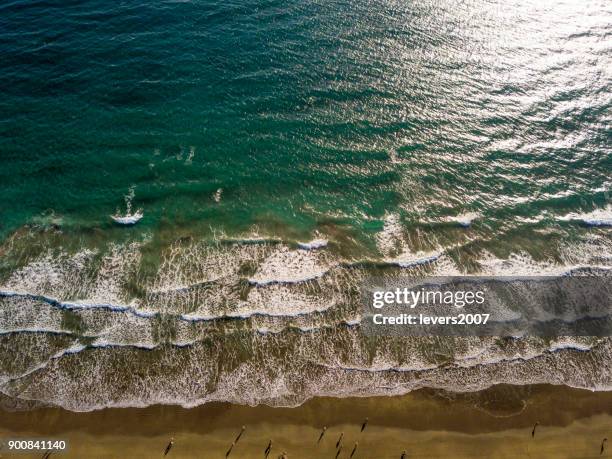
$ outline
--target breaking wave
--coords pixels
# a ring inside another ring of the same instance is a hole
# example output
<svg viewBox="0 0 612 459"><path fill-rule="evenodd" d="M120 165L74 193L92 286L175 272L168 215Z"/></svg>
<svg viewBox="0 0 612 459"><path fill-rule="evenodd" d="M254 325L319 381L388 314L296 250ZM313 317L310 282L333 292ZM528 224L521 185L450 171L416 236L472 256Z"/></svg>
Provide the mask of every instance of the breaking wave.
<svg viewBox="0 0 612 459"><path fill-rule="evenodd" d="M70 253L60 249L44 251L4 274L0 284L0 354L18 351L15 359L3 359L0 368L0 390L11 399L40 401L79 411L112 406L143 406L161 402L191 406L211 401L292 406L316 396L398 395L424 386L459 391L476 391L500 382L517 384L550 383L599 390L612 390L612 373L609 368L612 341L608 338L564 337L553 340L529 337L511 339L431 337L408 338L366 337L361 332L360 285L365 278L374 274L394 277L408 274L571 275L596 268L607 270L612 266L612 252L608 238L591 234L577 245L560 247L553 259L537 259L525 252L511 253L503 258L481 249L477 259L462 265L455 253L462 247L413 249L390 217L379 239L380 258L348 259L327 245L309 249L276 241L179 242L164 248L154 269L143 262L149 242L117 244Z"/></svg>

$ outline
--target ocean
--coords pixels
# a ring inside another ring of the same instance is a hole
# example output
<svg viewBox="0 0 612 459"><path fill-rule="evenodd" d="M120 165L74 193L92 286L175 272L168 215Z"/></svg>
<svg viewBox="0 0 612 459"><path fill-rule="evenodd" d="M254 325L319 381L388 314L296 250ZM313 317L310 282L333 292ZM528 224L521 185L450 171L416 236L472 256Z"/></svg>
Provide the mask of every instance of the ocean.
<svg viewBox="0 0 612 459"><path fill-rule="evenodd" d="M447 275L562 275L586 269L612 269L612 155L610 126L612 75L612 3L604 1L368 0L101 1L9 0L0 6L0 391L8 408L50 403L76 412L108 407L172 404L191 406L216 401L253 405L296 406L315 396L396 395L427 387L466 392L498 384L560 384L599 391L612 389L612 341L608 338L405 338L365 337L360 330L359 288L368 276ZM119 225L112 217L135 217L136 225Z"/></svg>

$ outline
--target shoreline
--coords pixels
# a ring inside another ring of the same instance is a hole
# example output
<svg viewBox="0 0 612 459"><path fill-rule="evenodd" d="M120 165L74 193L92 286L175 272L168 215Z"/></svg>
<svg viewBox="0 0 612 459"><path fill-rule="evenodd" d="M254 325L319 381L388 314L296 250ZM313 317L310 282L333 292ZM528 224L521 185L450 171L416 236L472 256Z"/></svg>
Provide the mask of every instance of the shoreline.
<svg viewBox="0 0 612 459"><path fill-rule="evenodd" d="M550 385L516 386L499 385L477 393L453 393L431 389L423 389L401 396L352 398L315 398L296 408L275 408L261 405L253 407L219 403L211 403L189 409L177 406L157 405L146 408L111 408L89 412L71 412L58 408L40 408L29 411L3 412L0 418L0 438L44 437L69 440L69 449L61 457L115 457L122 447L130 450L130 457L157 457L151 451L160 450L159 458L169 438L174 436L176 444L170 457L202 457L202 450L211 453L205 457L223 457L242 424L246 426L245 434L233 452L236 457L261 457L269 438L277 445L270 457L277 457L283 448L292 458L334 457L334 446L340 432L345 432L343 457L348 458L356 440L360 446L354 458L399 457L404 449L411 452L410 457L469 457L478 456L513 457L532 453L537 457L598 457L598 441L612 433L612 392L597 392ZM316 442L322 426L328 426L325 442L317 447ZM536 438L531 442L531 431L535 422L539 422ZM370 419L366 431L361 434L360 427L366 417ZM21 452L18 457L31 457Z"/></svg>

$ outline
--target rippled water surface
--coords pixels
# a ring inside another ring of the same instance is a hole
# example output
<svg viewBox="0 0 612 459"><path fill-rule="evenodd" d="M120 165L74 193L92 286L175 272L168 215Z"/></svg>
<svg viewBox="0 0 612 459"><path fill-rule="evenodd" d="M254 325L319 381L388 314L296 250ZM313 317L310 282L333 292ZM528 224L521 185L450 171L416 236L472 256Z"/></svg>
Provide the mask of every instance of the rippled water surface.
<svg viewBox="0 0 612 459"><path fill-rule="evenodd" d="M442 274L564 274L585 268L612 268L611 145L612 3L604 1L275 1L9 1L0 4L0 341L0 390L11 400L41 400L80 410L112 405L144 405L158 402L191 405L213 400L294 405L314 395L401 394L423 385L472 391L500 381L519 384L547 382L610 390L612 341L606 338L515 339L373 339L360 334L359 285L369 275ZM111 218L129 211L143 216L134 227L117 225Z"/></svg>

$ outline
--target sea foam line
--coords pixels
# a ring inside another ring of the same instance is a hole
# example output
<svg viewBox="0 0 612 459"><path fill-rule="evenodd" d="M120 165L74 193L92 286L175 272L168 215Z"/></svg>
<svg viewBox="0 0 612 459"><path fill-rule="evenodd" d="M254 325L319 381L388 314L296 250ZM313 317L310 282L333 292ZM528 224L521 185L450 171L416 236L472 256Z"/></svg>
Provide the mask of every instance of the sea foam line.
<svg viewBox="0 0 612 459"><path fill-rule="evenodd" d="M141 310L129 305L116 305L108 303L97 303L75 302L64 302L58 299L42 295L23 292L19 292L4 290L0 290L0 297L20 297L44 302L60 309L72 310L101 309L108 310L112 312L126 312L132 314L137 317L144 318L150 318L160 314L157 312L149 312Z"/></svg>

